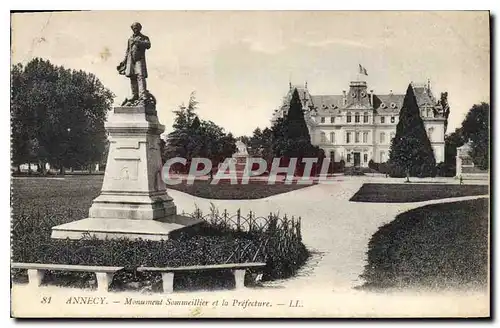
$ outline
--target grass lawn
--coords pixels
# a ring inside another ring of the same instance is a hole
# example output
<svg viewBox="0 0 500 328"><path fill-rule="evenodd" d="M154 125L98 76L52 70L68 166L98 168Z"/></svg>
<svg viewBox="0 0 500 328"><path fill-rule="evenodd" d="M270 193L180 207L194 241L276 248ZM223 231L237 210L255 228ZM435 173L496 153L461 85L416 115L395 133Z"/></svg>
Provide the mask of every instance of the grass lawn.
<svg viewBox="0 0 500 328"><path fill-rule="evenodd" d="M372 237L369 243L368 262L362 276L366 281L363 288L374 289L410 287L448 288L481 287L487 286L488 268L488 229L489 223L488 210L489 198L424 206L398 215L394 221L381 227Z"/></svg>
<svg viewBox="0 0 500 328"><path fill-rule="evenodd" d="M88 217L88 211L93 199L99 195L102 185L102 176L76 176L63 178L17 178L12 180L11 204L12 208L12 240L11 245L12 261L19 262L55 263L122 266L127 269L116 274L114 280L117 284L113 289L120 289L130 282L137 282L141 287L157 289L161 287L160 275L154 274L141 274L135 271L136 266L172 266L199 265L223 263L230 258L234 261L266 261L268 265L264 272L264 279L282 278L292 274L304 263L308 255L304 245L300 241L299 250L294 258L289 249L283 252L268 248L276 246L269 242L266 249L260 247L260 234L220 232L207 226L196 236L183 236L163 242L118 240L97 240L89 238L83 238L79 240L50 239L51 228L56 225ZM93 279L90 273L58 273L47 277L56 281L58 285L70 284L87 288ZM182 288L191 286L198 280L204 288L212 280L216 288L218 283L212 277L194 274L178 275L184 282L179 282ZM27 274L14 269L15 280L23 275L25 280ZM234 252L245 249L241 258L235 259ZM265 260L263 252L270 255Z"/></svg>
<svg viewBox="0 0 500 328"><path fill-rule="evenodd" d="M369 183L363 185L358 191L350 200L354 202L369 202L392 203L417 202L430 200L465 196L484 195L489 194L489 185L463 185L441 184L414 184L410 183L392 184L385 184Z"/></svg>
<svg viewBox="0 0 500 328"><path fill-rule="evenodd" d="M314 184L305 185L297 184L290 184L288 185L277 181L275 184L268 185L266 181L250 180L248 184L238 184L233 185L229 183L220 183L212 186L208 180L195 180L191 186L184 183L176 185L169 185L167 188L184 192L197 197L211 199L256 199L263 198L307 187Z"/></svg>

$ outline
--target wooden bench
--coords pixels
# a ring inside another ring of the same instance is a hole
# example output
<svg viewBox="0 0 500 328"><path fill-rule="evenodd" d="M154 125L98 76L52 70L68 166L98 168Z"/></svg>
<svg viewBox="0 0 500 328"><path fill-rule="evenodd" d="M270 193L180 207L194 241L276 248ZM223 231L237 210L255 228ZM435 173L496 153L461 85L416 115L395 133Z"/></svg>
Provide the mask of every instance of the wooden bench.
<svg viewBox="0 0 500 328"><path fill-rule="evenodd" d="M65 271L88 272L94 272L97 279L97 289L100 291L108 291L110 285L114 274L124 267L96 266L77 265L57 264L25 263L11 263L11 268L18 269L26 269L28 273L29 284L32 284L36 286L40 286L46 271L50 270L53 271Z"/></svg>
<svg viewBox="0 0 500 328"><path fill-rule="evenodd" d="M172 293L173 291L174 272L190 272L214 270L231 270L235 278L236 289L245 288L244 281L246 270L250 268L255 268L264 267L267 263L253 262L251 263L237 263L225 264L207 265L193 266L171 267L164 267L160 268L154 267L138 267L136 271L147 272L160 272L162 276L163 290L166 293Z"/></svg>

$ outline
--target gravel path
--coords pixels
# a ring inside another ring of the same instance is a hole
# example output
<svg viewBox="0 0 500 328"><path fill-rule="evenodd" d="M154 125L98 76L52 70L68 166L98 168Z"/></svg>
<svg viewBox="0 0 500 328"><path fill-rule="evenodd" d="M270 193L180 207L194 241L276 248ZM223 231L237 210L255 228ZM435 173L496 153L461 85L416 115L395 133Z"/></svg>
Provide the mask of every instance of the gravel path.
<svg viewBox="0 0 500 328"><path fill-rule="evenodd" d="M261 217L273 212L302 217L302 232L304 243L314 254L297 276L290 279L269 283L269 285L291 288L315 288L332 291L346 291L364 283L359 277L364 268L368 243L372 235L383 225L393 220L398 214L424 205L472 199L487 196L474 196L409 203L368 203L348 202L365 182L401 182L401 179L394 181L386 179L362 178L343 178L341 183L321 184L283 194L256 200L208 200L195 197L169 189L169 194L173 197L179 211L193 212L196 207L207 213L212 203L220 210L226 209L233 214L239 207L244 215L251 211Z"/></svg>

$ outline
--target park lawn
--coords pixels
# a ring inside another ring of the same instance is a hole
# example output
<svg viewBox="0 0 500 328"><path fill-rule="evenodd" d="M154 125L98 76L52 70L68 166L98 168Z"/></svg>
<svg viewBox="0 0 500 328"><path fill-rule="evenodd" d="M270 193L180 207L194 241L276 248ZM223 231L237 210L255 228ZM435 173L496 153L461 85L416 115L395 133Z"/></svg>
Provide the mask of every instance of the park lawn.
<svg viewBox="0 0 500 328"><path fill-rule="evenodd" d="M114 280L117 284L113 289L129 288L128 283L135 282L145 288L152 288L157 291L161 286L160 276L156 274L141 274L132 269L140 265L153 266L174 266L199 265L223 263L233 256L233 252L238 249L245 249L247 257L258 252L260 245L259 235L243 233L220 232L209 227L203 228L197 236L182 236L165 242L117 240L97 240L90 238L83 238L79 240L50 239L51 230L53 226L81 219L88 217L88 211L93 199L99 195L102 185L102 176L80 176L60 178L12 178L12 191L11 195L12 217L11 245L12 261L19 262L54 263L123 266L127 269L116 274ZM279 253L273 249L267 260L268 265L264 272L264 279L275 279L293 275L296 270L305 263L308 253L301 241L295 258L289 251ZM91 286L92 274L84 273L63 273L46 276L58 285L86 287ZM206 287L209 280L216 289L222 281L194 273L179 276L181 280L180 288L187 288L197 281L196 285ZM19 270L14 270L15 281L26 280L26 273ZM259 256L252 259L244 257L238 261L264 261L262 251Z"/></svg>
<svg viewBox="0 0 500 328"><path fill-rule="evenodd" d="M197 197L209 199L256 199L263 198L292 191L311 186L312 184L285 184L282 182L277 182L274 184L267 184L267 181L255 180L250 180L248 184L231 184L228 182L222 182L212 186L208 180L195 180L193 184L189 185L184 183L176 185L169 185L167 188L183 192Z"/></svg>
<svg viewBox="0 0 500 328"><path fill-rule="evenodd" d="M394 221L381 227L371 238L368 248L368 262L362 275L366 282L362 288L372 289L401 288L483 288L487 286L488 280L488 268L489 240L488 236L489 220L488 211L489 198L456 202L430 205L418 208L398 215Z"/></svg>
<svg viewBox="0 0 500 328"><path fill-rule="evenodd" d="M481 195L485 195L489 194L489 185L463 185L441 184L416 184L411 183L389 184L367 183L360 188L357 193L352 196L350 201L357 202L395 203L416 202L438 199L457 197Z"/></svg>

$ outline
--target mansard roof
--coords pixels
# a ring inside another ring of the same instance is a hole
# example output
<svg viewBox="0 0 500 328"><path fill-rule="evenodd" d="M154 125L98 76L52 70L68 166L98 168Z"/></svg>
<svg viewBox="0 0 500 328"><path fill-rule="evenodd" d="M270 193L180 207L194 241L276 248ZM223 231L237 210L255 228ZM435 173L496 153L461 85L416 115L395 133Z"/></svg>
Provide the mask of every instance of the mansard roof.
<svg viewBox="0 0 500 328"><path fill-rule="evenodd" d="M343 95L312 95L312 102L317 112L325 114L328 113L340 113L340 109L344 107L343 104Z"/></svg>
<svg viewBox="0 0 500 328"><path fill-rule="evenodd" d="M379 113L399 113L402 107L405 95L403 94L398 94L391 93L387 94L373 94L373 108ZM343 104L343 95L311 95L312 102L318 114L326 115L332 112L332 109L337 110L339 113L341 109L345 109L349 107L349 102L345 107ZM418 106L420 107L425 105L430 106L436 106L436 100L427 89L418 87L419 88L414 88ZM350 109L355 110L359 108L350 108ZM358 109L363 111L363 107Z"/></svg>
<svg viewBox="0 0 500 328"><path fill-rule="evenodd" d="M283 98L281 110L287 113L293 90L297 89L303 105L305 109L311 110L313 115L325 115L340 114L342 110L350 109L354 111L358 110L362 111L372 107L377 113L396 114L401 110L405 95L392 93L386 94L373 94L373 104L370 103L371 94L366 94L363 105L358 106L352 100L349 93L346 93L347 100L345 106L343 103L344 96L339 94L335 95L311 95L306 86L290 85L290 89ZM413 85L414 91L418 106L427 106L436 107L437 103L428 86L422 85ZM366 90L366 82L362 85Z"/></svg>
<svg viewBox="0 0 500 328"><path fill-rule="evenodd" d="M390 94L380 95L374 95L373 106L375 110L380 113L398 113L402 106L405 95L401 94L394 94Z"/></svg>

